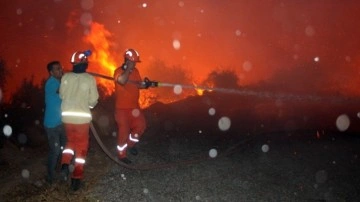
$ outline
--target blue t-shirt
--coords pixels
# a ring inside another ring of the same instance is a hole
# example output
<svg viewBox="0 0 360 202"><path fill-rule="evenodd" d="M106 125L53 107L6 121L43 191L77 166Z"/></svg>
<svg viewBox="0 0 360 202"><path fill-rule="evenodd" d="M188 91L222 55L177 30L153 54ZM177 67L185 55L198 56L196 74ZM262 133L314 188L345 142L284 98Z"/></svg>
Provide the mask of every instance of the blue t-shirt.
<svg viewBox="0 0 360 202"><path fill-rule="evenodd" d="M61 99L59 95L59 93L60 81L55 78L56 77L50 76L50 78L46 81L45 86L45 109L44 122L44 126L48 128L53 128L62 124L61 117Z"/></svg>

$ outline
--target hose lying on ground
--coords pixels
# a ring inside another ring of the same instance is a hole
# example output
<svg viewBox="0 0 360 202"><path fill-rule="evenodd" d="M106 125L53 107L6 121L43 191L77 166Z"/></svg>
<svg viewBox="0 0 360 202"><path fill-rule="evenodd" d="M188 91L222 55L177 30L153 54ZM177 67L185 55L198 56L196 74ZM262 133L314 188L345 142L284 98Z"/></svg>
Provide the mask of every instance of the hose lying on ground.
<svg viewBox="0 0 360 202"><path fill-rule="evenodd" d="M112 160L119 165L125 168L135 170L148 170L161 169L174 167L182 165L197 163L203 161L207 160L211 160L211 158L203 156L188 160L185 160L168 163L157 164L151 163L153 164L145 164L129 165L122 162L118 160L118 158L111 153L103 143L97 132L97 131L93 123L91 121L90 126L91 131L97 142L106 155ZM227 149L225 152L220 153L217 157L218 158L222 156L226 156L230 154L235 151L235 149L241 145L243 145L253 139L253 137L249 137Z"/></svg>

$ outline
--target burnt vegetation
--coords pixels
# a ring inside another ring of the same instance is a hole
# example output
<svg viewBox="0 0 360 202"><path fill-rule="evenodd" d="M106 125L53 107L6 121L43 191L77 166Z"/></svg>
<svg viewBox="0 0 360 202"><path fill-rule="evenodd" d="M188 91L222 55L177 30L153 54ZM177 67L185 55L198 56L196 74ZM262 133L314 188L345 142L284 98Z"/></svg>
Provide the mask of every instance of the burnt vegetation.
<svg viewBox="0 0 360 202"><path fill-rule="evenodd" d="M252 86L241 86L235 71L229 70L213 70L200 85L215 88L214 92L205 90L202 96L196 95L194 89L186 89L179 95L175 95L172 88L160 88L149 89L142 98L149 106L146 110L150 117L149 122L153 125L158 124L153 120L160 120L175 119L180 125L181 130L196 127L200 128L209 125L208 121L217 129L217 120L210 121L208 109L215 108L217 116L228 116L232 122L231 131L251 132L255 130L273 131L312 130L337 130L335 123L337 117L342 114L347 114L354 122L346 132L353 133L358 131L356 104L359 98L355 96L346 96L341 89L334 89L337 83L323 75L320 67L306 65L289 69L281 70L269 79ZM46 141L42 124L43 120L44 100L44 79L39 86L34 83L34 79L24 79L17 91L12 94L10 102L1 102L1 125L11 125L14 133L6 139L2 133L2 140L8 139L14 144L20 147L24 145L45 145ZM164 78L161 82L166 82L182 84L192 84L192 75L179 66L168 67L161 61L155 61L150 67L152 73L148 75L152 78ZM113 118L113 110L114 95L106 96L107 88L99 84L98 88L100 96L99 103L93 111L95 120L106 117L106 125L100 124L108 133L116 130ZM2 91L6 91L6 78L10 77L6 69L5 60L0 60L1 82ZM18 134L25 134L28 141L19 143ZM233 90L224 92L215 90L218 88ZM176 114L176 117L167 117L166 114ZM194 118L199 121L195 125Z"/></svg>
<svg viewBox="0 0 360 202"><path fill-rule="evenodd" d="M189 89L184 95L174 95L171 88L163 88L151 89L151 93L144 97L151 105L144 110L148 123L148 128L143 140L147 144L143 147L154 145L149 156L161 156L155 160L167 163L186 159L202 150L204 145L209 148L215 148L222 151L235 146L245 139L249 139L249 134L258 137L252 139L252 143L247 144L246 150L260 143L256 141L269 141L276 136L281 139L293 135L295 140L308 139L315 140L317 132L321 135L340 133L335 123L340 114L347 114L350 120L350 126L339 134L353 138L358 138L359 127L357 113L357 105L358 101L356 97L347 97L340 92L329 93L324 86L336 86L320 76L320 72L311 68L306 69L300 67L293 70L286 70L279 72L270 79L253 86L241 86L237 76L235 72L218 70L211 72L201 85L224 89L229 89L233 91L205 91L203 95L197 95ZM44 81L39 85L35 85L33 79L31 78L23 81L19 89L12 95L12 99L8 102L1 102L1 126L10 125L14 131L10 137L1 136L2 145L7 142L19 149L29 147L41 152L45 156L47 149L47 141L42 124L43 120L44 98ZM106 86L99 86L100 100L93 112L94 122L103 141L109 148L115 148L113 132L117 130L113 115L114 109L114 95L106 96ZM190 84L193 77L180 67L168 67L160 61L153 66L162 69L149 76L153 78L162 78L159 72L163 74L165 69L167 75L174 75L161 82L185 84ZM5 198L28 197L38 197L54 199L54 197L61 197L64 188L50 188L35 189L33 193L26 183L23 190L20 186L20 195L7 194ZM228 117L231 121L231 126L227 131L220 130L218 125L220 117ZM174 149L187 144L187 149L192 150L193 154L178 152ZM86 196L68 196L71 200ZM215 110L215 115L208 114L211 108ZM161 101L173 100L170 104ZM21 138L26 135L26 142ZM318 78L311 81L310 77ZM164 147L167 152L162 154ZM6 157L5 161L12 161ZM5 82L1 85L6 88ZM90 181L93 186L96 182ZM152 161L151 158L144 161ZM97 144L93 142L92 147ZM92 188L88 186L87 191ZM312 97L307 95L317 95ZM307 81L303 80L306 76Z"/></svg>

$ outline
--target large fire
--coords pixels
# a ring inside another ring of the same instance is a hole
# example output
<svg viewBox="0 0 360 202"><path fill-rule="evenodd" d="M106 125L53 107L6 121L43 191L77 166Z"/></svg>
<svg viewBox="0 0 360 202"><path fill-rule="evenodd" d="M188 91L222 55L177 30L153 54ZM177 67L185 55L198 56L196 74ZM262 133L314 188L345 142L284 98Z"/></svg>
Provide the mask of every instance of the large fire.
<svg viewBox="0 0 360 202"><path fill-rule="evenodd" d="M106 30L104 26L95 22L91 24L91 31L84 38L85 42L90 43L93 47L92 54L89 58L90 64L90 69L95 72L101 74L108 76L112 76L117 64L110 51L111 45L109 38L112 34L107 30ZM102 79L98 79L98 82L106 87L107 90L106 95L110 95L114 90L114 82L109 80Z"/></svg>
<svg viewBox="0 0 360 202"><path fill-rule="evenodd" d="M92 72L110 77L112 77L115 70L119 64L114 57L115 53L111 53L111 47L112 43L110 40L112 33L105 28L104 25L94 22L91 25L90 32L84 37L84 41L90 44L93 48L91 57L89 57L90 64L89 67L89 72ZM158 94L164 92L145 91L141 91L140 96L139 102L141 107L145 108L157 101L160 101L166 103L170 103L180 99L182 99L190 95L202 95L204 91L203 89L194 87L195 90L183 92L179 97L179 95L167 96L158 96ZM110 80L101 78L97 78L97 82L102 85L106 87L107 92L104 93L107 95L111 95L114 91L114 82Z"/></svg>

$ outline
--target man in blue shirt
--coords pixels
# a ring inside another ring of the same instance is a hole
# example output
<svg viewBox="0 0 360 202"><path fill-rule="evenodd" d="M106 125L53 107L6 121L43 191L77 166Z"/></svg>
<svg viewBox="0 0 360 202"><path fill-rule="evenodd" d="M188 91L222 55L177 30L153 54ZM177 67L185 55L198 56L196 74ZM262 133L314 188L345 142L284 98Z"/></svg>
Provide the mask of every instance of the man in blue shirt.
<svg viewBox="0 0 360 202"><path fill-rule="evenodd" d="M61 100L59 94L60 81L63 74L62 66L59 61L53 61L47 64L47 69L49 73L49 77L45 84L45 107L44 122L44 126L48 139L49 146L49 150L47 166L47 181L51 184L55 179L55 171L61 155L63 149L66 143L66 139L65 130L62 122L61 111Z"/></svg>

